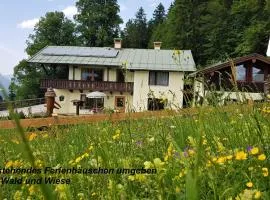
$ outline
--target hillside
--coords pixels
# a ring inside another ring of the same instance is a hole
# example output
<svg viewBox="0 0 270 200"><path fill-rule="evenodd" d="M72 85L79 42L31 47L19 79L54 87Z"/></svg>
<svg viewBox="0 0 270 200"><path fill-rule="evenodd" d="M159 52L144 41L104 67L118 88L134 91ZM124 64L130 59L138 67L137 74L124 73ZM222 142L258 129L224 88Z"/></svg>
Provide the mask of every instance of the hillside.
<svg viewBox="0 0 270 200"><path fill-rule="evenodd" d="M0 74L0 84L8 91L9 86L11 81L11 75L4 75ZM0 90L0 95L2 95L1 91Z"/></svg>

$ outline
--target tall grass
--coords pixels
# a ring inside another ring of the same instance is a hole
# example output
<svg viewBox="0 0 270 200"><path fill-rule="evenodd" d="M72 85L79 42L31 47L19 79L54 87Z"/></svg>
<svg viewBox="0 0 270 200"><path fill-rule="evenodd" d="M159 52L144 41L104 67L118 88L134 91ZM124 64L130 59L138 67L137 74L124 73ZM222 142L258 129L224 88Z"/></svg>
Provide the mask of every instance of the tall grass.
<svg viewBox="0 0 270 200"><path fill-rule="evenodd" d="M22 143L28 144L35 161L39 161L41 167L50 166L56 168L62 167L67 168L73 167L92 168L137 168L148 167L157 169L157 174L146 175L140 174L101 174L83 175L79 174L53 175L62 178L71 178L71 185L49 185L53 191L43 193L35 184L34 189L29 185L2 185L2 197L11 199L20 191L23 198L29 197L36 199L40 199L45 195L56 193L58 198L67 199L234 199L249 194L251 199L261 195L261 199L269 199L270 194L269 175L264 177L263 168L269 169L270 117L268 113L259 106L254 108L243 105L233 107L234 112L227 111L222 106L208 109L200 108L198 114L187 113L180 116L176 114L164 119L153 118L134 120L130 119L120 122L105 121L101 123L84 125L55 127L50 127L46 132L32 131L26 134L24 143L21 139L17 145L18 136L9 130L0 130L1 151L4 158L0 161L1 168L11 161L21 160L21 168L33 165L31 159L23 158L17 147ZM253 185L250 189L246 184L251 181ZM258 159L263 153L267 159ZM241 152L247 155L239 159ZM30 193L32 189L36 193Z"/></svg>

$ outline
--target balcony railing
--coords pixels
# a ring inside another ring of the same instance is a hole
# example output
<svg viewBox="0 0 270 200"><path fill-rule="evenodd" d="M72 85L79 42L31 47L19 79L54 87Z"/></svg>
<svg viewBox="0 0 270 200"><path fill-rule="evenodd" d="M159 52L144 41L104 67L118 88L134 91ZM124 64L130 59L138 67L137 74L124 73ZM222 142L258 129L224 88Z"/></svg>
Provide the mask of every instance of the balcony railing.
<svg viewBox="0 0 270 200"><path fill-rule="evenodd" d="M126 83L112 82L106 81L100 82L96 82L80 80L70 80L50 79L44 79L42 80L41 81L41 88L44 89L51 87L56 89L60 89L79 90L84 90L103 91L110 91L129 92L133 92L133 82L124 82Z"/></svg>

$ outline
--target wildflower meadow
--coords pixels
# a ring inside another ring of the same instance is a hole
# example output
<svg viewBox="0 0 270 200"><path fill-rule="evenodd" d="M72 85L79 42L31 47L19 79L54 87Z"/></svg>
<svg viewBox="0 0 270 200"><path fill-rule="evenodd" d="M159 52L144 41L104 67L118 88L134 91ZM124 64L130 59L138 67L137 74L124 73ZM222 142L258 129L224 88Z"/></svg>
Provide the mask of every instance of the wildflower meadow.
<svg viewBox="0 0 270 200"><path fill-rule="evenodd" d="M128 118L123 121L117 122L105 121L100 123L68 126L53 126L43 130L30 129L24 130L24 137L14 130L0 130L1 151L0 170L1 184L0 199L124 199L225 199L270 199L270 180L269 176L270 160L270 107L266 105L251 106L243 105L238 105L230 112L222 107L211 108L207 111L199 108L197 113L173 114L169 117L159 118L152 117L135 120Z"/></svg>

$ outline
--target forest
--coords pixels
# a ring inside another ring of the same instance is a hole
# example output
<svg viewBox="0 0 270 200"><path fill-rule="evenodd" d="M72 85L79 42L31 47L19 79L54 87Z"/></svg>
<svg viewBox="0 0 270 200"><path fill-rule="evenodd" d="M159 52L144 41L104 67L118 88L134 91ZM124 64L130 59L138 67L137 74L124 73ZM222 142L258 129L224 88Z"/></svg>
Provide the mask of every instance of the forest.
<svg viewBox="0 0 270 200"><path fill-rule="evenodd" d="M27 46L25 50L30 58L47 45L61 45L65 46L70 45L96 47L108 47L113 46L113 39L121 37L123 40L123 48L153 48L153 41L162 41L162 49L191 49L197 68L203 68L213 63L236 57L253 53L257 53L265 55L270 34L270 1L266 0L175 0L167 11L161 2L153 12L151 19L147 19L146 14L143 7L139 8L132 19L129 19L121 31L120 25L123 24L123 20L119 14L121 8L116 0L108 0L104 1L96 0L77 0L76 5L78 11L73 20L68 19L63 12L58 11L46 13L35 26L32 34L30 34L26 42ZM63 71L57 68L46 67L46 70L37 65L29 65L26 60L21 60L15 67L9 94L10 100L17 100L42 97L45 95L39 86L41 78L48 76L60 78Z"/></svg>

